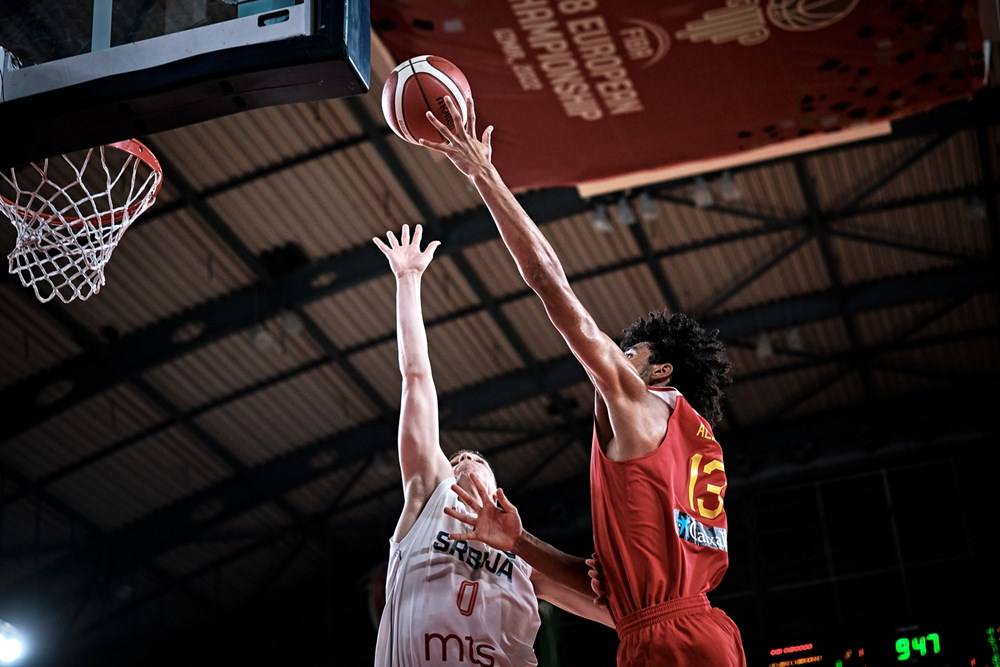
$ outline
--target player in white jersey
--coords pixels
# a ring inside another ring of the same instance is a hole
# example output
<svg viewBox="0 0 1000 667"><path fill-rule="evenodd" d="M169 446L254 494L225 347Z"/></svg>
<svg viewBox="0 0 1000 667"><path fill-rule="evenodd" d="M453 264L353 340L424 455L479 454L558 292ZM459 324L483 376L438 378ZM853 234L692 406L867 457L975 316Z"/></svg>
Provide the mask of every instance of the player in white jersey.
<svg viewBox="0 0 1000 667"><path fill-rule="evenodd" d="M482 500L472 476L482 481L490 502L496 502L496 481L492 470L481 453L465 450L448 459L440 448L437 396L431 372L420 298L421 278L440 242L433 241L421 252L422 227L417 225L411 242L408 226L404 224L399 242L391 231L387 235L388 244L377 238L372 240L387 257L397 283L397 337L402 384L398 445L405 503L390 543L390 556L386 584L386 604L381 617L376 648L375 667L409 667L413 665L479 665L485 667L521 667L537 664L532 647L540 624L536 597L545 599L570 612L612 626L607 607L594 605L591 589L572 590L553 583L512 554L490 548L484 544L450 539L448 534L464 532L462 523L444 514L445 507L465 508L451 487L456 484Z"/></svg>

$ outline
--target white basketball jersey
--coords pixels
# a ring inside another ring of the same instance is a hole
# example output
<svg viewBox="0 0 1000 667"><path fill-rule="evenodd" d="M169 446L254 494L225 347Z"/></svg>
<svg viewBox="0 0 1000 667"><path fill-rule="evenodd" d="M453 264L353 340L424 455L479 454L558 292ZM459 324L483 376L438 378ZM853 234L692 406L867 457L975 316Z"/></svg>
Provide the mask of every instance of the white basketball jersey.
<svg viewBox="0 0 1000 667"><path fill-rule="evenodd" d="M389 667L478 665L484 667L520 667L538 665L532 648L540 623L537 601L530 579L531 569L522 559L479 543L450 540L447 534L465 532L467 527L443 513L445 506L465 508L451 488L456 479L450 477L440 483L431 495L412 528L398 544L390 538L390 555L386 583L386 604L380 621L375 660L375 667Z"/></svg>

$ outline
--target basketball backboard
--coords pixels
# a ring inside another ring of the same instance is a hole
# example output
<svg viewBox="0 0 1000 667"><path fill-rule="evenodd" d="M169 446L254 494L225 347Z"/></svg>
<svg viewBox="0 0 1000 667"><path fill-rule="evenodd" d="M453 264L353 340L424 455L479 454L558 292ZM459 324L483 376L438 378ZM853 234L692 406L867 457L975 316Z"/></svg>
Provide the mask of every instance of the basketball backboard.
<svg viewBox="0 0 1000 667"><path fill-rule="evenodd" d="M4 133L0 167L181 126L248 109L277 104L346 96L367 92L370 81L370 13L368 0L0 0L0 78L0 120Z"/></svg>

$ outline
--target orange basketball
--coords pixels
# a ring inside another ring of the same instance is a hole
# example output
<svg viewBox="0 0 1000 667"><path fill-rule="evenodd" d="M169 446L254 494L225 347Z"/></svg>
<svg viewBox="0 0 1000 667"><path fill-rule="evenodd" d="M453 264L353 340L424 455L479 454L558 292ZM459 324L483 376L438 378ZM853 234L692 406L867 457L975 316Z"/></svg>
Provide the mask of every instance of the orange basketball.
<svg viewBox="0 0 1000 667"><path fill-rule="evenodd" d="M438 143L443 139L426 117L426 111L431 110L438 120L452 130L456 130L456 120L459 125L465 125L468 115L466 99L471 93L467 79L458 67L446 59L431 55L425 55L412 58L398 65L385 82L382 95L382 108L387 124L403 140L414 143L421 139ZM461 113L461 119L454 119L445 105L445 96L452 96Z"/></svg>

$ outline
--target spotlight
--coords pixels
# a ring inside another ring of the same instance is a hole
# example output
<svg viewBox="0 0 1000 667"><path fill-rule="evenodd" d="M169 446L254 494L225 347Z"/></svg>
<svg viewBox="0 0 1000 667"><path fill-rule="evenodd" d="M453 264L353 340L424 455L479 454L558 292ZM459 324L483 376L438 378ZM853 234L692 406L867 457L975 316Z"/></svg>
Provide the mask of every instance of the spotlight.
<svg viewBox="0 0 1000 667"><path fill-rule="evenodd" d="M789 349L798 352L802 351L804 349L804 345L799 328L797 327L793 327L786 332L786 343Z"/></svg>
<svg viewBox="0 0 1000 667"><path fill-rule="evenodd" d="M280 318L282 327L289 336L294 337L301 335L305 328L305 324L299 315L293 311L285 311Z"/></svg>
<svg viewBox="0 0 1000 667"><path fill-rule="evenodd" d="M773 356L773 347L770 338L766 332L761 332L756 341L756 355L759 359L764 360Z"/></svg>
<svg viewBox="0 0 1000 667"><path fill-rule="evenodd" d="M10 623L0 620L0 665L12 665L19 661L26 653L26 644L22 636Z"/></svg>
<svg viewBox="0 0 1000 667"><path fill-rule="evenodd" d="M693 191L692 195L695 205L700 208L706 208L714 205L714 196L706 180L700 176L695 179Z"/></svg>
<svg viewBox="0 0 1000 667"><path fill-rule="evenodd" d="M988 213L985 202L978 195L973 195L966 200L966 218L971 223L979 223L985 221Z"/></svg>
<svg viewBox="0 0 1000 667"><path fill-rule="evenodd" d="M727 170L722 176L719 182L719 190L722 200L726 202L733 202L742 198L743 194L736 182L731 172Z"/></svg>
<svg viewBox="0 0 1000 667"><path fill-rule="evenodd" d="M272 351L277 348L277 340L273 334L262 324L251 328L247 334L250 341L256 350L261 353L267 353Z"/></svg>
<svg viewBox="0 0 1000 667"><path fill-rule="evenodd" d="M617 222L623 226L629 226L637 222L637 218L633 209L627 198L623 196L616 205L616 214Z"/></svg>
<svg viewBox="0 0 1000 667"><path fill-rule="evenodd" d="M644 222L653 222L659 218L659 208L652 198L649 193L644 191L638 197L636 201L640 219Z"/></svg>
<svg viewBox="0 0 1000 667"><path fill-rule="evenodd" d="M590 222L593 229L599 233L610 233L613 229L608 214L608 209L606 205L602 204L598 204L593 209L591 213Z"/></svg>

